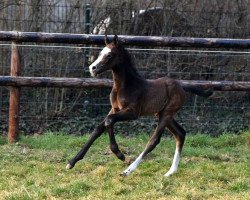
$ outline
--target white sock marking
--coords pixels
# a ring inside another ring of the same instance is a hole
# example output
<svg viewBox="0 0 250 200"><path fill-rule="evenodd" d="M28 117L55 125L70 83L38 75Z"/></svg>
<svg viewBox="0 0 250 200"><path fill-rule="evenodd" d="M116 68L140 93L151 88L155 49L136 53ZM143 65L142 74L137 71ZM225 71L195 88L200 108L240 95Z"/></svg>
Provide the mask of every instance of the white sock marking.
<svg viewBox="0 0 250 200"><path fill-rule="evenodd" d="M175 173L177 171L180 159L180 153L178 149L176 148L172 164L170 169L169 170L164 176L168 177Z"/></svg>
<svg viewBox="0 0 250 200"><path fill-rule="evenodd" d="M127 176L136 169L141 162L142 160L142 156L144 152L142 152L134 162L124 171L123 170L123 175L126 176Z"/></svg>

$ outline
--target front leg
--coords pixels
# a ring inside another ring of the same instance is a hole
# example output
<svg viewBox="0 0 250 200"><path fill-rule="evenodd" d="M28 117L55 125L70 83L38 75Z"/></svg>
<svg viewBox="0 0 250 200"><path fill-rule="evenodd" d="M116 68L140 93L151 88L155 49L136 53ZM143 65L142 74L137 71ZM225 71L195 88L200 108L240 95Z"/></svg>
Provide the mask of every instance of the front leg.
<svg viewBox="0 0 250 200"><path fill-rule="evenodd" d="M82 148L73 159L70 160L66 167L66 169L70 169L74 167L76 163L77 162L82 159L83 159L83 158L87 152L90 147L97 138L101 136L101 135L106 129L104 124L104 120L102 123L95 128L93 132L88 141L84 144Z"/></svg>
<svg viewBox="0 0 250 200"><path fill-rule="evenodd" d="M110 148L111 150L120 160L125 161L125 157L123 153L120 150L116 141L114 131L114 127L113 127L115 122L128 120L132 120L137 118L137 117L134 113L127 109L128 110L124 110L111 112L110 113L105 119L104 122L106 127L107 127L109 135L110 141Z"/></svg>
<svg viewBox="0 0 250 200"><path fill-rule="evenodd" d="M111 145L111 149L116 154L119 159L124 160L125 160L125 156L121 153L115 140L115 138L112 128L113 130L113 124L118 121L120 121L136 119L137 117L134 113L127 109L128 110L122 110L115 113L111 110L109 114L101 124L95 128L93 132L88 141L84 144L82 148L74 158L70 160L66 167L66 169L70 169L74 167L76 163L84 157L90 147L98 137L100 137L103 132L108 128L109 129L109 133Z"/></svg>
<svg viewBox="0 0 250 200"><path fill-rule="evenodd" d="M127 108L128 109L121 110L115 113L110 114L105 118L104 123L105 121L105 126L108 127L112 126L117 122L121 121L136 120L138 117L138 113L135 111L131 109Z"/></svg>
<svg viewBox="0 0 250 200"><path fill-rule="evenodd" d="M120 150L116 141L114 132L113 127L114 126L112 126L108 128L109 137L110 141L110 147L111 151L118 157L116 158L120 159L121 161L125 161L125 157L123 153Z"/></svg>

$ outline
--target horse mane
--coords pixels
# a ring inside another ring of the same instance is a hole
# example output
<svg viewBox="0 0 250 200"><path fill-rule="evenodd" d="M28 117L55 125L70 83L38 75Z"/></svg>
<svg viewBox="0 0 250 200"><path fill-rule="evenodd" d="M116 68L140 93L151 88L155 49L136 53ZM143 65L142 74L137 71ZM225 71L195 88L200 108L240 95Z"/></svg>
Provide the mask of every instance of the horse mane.
<svg viewBox="0 0 250 200"><path fill-rule="evenodd" d="M139 73L137 69L135 68L133 60L131 56L127 50L120 44L117 45L118 50L122 53L126 61L127 62L123 62L123 66L122 66L130 76L132 79L132 77L135 78L142 80L144 80L144 79Z"/></svg>

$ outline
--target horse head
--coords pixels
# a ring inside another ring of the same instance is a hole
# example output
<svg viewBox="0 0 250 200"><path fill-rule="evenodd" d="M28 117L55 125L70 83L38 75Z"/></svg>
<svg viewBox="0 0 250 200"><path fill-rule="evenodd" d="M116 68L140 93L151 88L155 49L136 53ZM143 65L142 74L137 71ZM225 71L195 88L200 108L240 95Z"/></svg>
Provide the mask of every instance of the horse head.
<svg viewBox="0 0 250 200"><path fill-rule="evenodd" d="M108 70L111 70L117 64L118 60L118 51L116 50L118 45L118 37L119 36L115 35L112 42L110 43L107 37L107 35L105 35L105 43L106 45L99 54L99 55L95 61L89 66L89 70L92 76L96 76Z"/></svg>

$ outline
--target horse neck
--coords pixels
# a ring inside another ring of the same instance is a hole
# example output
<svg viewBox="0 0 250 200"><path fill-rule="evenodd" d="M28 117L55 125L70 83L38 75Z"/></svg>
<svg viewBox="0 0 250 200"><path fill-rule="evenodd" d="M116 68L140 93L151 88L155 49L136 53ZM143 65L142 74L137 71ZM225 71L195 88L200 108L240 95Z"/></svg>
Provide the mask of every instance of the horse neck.
<svg viewBox="0 0 250 200"><path fill-rule="evenodd" d="M139 84L139 83L144 81L145 80L141 77L133 66L129 64L120 63L112 70L113 78L114 83L117 88L123 88L128 86L131 85Z"/></svg>

